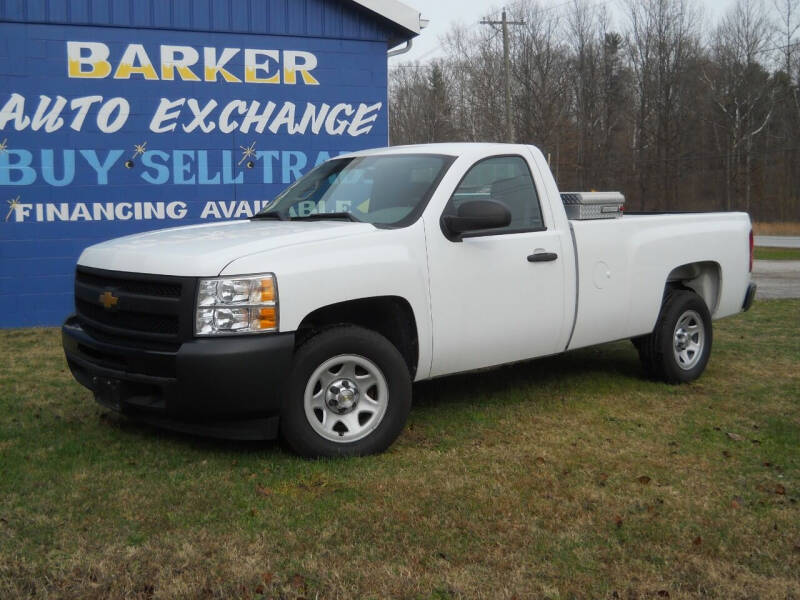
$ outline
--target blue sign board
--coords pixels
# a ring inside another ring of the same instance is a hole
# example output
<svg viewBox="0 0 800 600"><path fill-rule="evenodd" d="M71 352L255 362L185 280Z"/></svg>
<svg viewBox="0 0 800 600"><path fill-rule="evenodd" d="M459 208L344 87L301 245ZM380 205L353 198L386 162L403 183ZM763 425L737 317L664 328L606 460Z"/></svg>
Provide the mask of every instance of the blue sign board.
<svg viewBox="0 0 800 600"><path fill-rule="evenodd" d="M306 170L339 153L386 144L388 135L386 108L386 41L170 30L15 23L0 23L0 272L0 327L59 324L72 309L72 279L76 259L84 247L99 241L144 230L250 216Z"/></svg>

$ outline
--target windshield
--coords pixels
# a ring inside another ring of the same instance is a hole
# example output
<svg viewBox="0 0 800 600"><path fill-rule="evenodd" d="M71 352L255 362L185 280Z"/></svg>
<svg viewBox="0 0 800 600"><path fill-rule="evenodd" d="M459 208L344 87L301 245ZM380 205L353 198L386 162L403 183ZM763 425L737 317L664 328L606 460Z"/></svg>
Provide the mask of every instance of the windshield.
<svg viewBox="0 0 800 600"><path fill-rule="evenodd" d="M404 225L414 220L423 209L439 180L453 160L450 156L435 155L399 154L335 159L323 163L301 178L283 192L255 218L276 217L284 219L321 218L344 218L380 225Z"/></svg>

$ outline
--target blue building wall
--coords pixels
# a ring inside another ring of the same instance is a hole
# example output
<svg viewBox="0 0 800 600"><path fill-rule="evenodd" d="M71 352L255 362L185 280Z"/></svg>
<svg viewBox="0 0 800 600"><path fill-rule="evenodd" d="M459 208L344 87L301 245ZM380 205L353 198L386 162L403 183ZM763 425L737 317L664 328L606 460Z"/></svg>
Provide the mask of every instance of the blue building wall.
<svg viewBox="0 0 800 600"><path fill-rule="evenodd" d="M72 277L76 260L83 247L109 238L150 229L250 216L285 186L319 162L338 153L387 144L387 40L396 34L389 24L348 2L324 0L70 0L0 0L0 327L59 324L72 309Z"/></svg>
<svg viewBox="0 0 800 600"><path fill-rule="evenodd" d="M352 3L339 0L0 0L0 21L120 27L151 28L177 30L323 37L386 42L398 33L389 23Z"/></svg>

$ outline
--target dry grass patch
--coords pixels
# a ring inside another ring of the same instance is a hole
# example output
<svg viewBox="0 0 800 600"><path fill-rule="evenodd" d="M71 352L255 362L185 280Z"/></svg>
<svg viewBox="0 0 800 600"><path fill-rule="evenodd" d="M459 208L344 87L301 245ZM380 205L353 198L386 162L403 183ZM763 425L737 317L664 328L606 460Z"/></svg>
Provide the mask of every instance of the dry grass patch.
<svg viewBox="0 0 800 600"><path fill-rule="evenodd" d="M225 443L166 433L108 416L65 373L56 330L30 330L0 333L0 348L8 359L0 371L0 434L3 477L0 481L0 597L268 598L800 598L800 398L799 301L757 302L752 312L718 323L710 369L696 385L672 387L643 380L632 345L619 343L479 374L452 377L417 385L410 427L386 455L354 460L303 462L274 444Z"/></svg>
<svg viewBox="0 0 800 600"><path fill-rule="evenodd" d="M793 236L800 235L800 222L755 222L753 225L754 234L759 235L782 235Z"/></svg>

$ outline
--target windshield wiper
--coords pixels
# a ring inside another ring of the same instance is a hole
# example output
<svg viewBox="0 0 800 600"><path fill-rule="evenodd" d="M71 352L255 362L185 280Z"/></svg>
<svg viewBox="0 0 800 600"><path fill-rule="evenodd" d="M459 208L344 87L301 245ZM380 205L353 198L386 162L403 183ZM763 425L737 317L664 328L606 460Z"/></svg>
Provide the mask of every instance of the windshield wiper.
<svg viewBox="0 0 800 600"><path fill-rule="evenodd" d="M249 218L250 220L263 219L274 219L282 221L313 220L335 219L340 220L344 219L353 222L363 222L356 217L352 213L346 212L316 213L303 216L290 216L283 212L277 211L270 211L256 214Z"/></svg>
<svg viewBox="0 0 800 600"><path fill-rule="evenodd" d="M268 212L264 212L258 213L249 218L250 220L263 219L276 219L281 221L285 221L289 220L289 217L283 213L279 211L270 211Z"/></svg>
<svg viewBox="0 0 800 600"><path fill-rule="evenodd" d="M332 212L330 213L316 213L303 216L289 217L289 219L293 221L298 220L306 220L343 219L353 222L363 222L351 213L347 212Z"/></svg>

